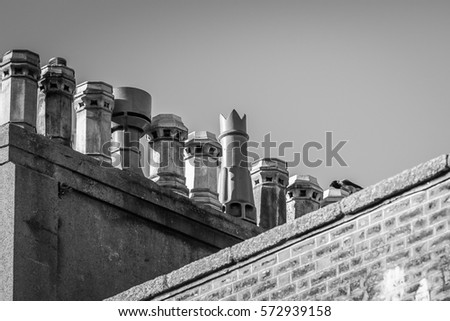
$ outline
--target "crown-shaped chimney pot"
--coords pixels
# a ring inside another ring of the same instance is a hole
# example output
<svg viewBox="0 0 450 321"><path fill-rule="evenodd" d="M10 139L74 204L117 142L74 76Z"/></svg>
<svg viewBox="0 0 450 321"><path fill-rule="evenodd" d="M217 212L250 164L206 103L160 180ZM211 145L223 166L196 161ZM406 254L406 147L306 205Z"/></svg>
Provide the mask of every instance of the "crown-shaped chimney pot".
<svg viewBox="0 0 450 321"><path fill-rule="evenodd" d="M240 117L236 110L233 110L227 118L220 114L220 132L219 139L222 146L223 152L219 181L219 199L223 206L223 210L229 214L256 223L256 213L251 180L250 176L246 144L249 137L246 131L246 116Z"/></svg>
<svg viewBox="0 0 450 321"><path fill-rule="evenodd" d="M220 117L220 131L219 140L223 136L232 133L238 135L242 135L248 138L246 123L246 117L245 113L241 119L237 111L234 109L227 118L221 114Z"/></svg>

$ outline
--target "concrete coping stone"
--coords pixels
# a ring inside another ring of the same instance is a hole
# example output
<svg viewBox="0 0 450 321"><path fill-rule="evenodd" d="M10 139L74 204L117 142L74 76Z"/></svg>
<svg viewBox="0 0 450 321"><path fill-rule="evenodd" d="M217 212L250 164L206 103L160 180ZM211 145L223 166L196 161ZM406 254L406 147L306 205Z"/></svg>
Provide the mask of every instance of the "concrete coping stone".
<svg viewBox="0 0 450 321"><path fill-rule="evenodd" d="M103 184L138 198L150 201L154 204L167 209L179 215L187 217L194 222L212 227L217 229L221 228L223 233L242 239L249 238L264 231L255 225L225 214L216 210L200 208L190 199L167 190L145 177L128 170L115 169L109 164L100 165L100 161L89 156L80 153L68 147L53 142L44 136L29 132L17 126L6 124L0 127L0 147L12 146L41 158L46 159L59 166L64 167ZM1 161L9 161L9 154Z"/></svg>

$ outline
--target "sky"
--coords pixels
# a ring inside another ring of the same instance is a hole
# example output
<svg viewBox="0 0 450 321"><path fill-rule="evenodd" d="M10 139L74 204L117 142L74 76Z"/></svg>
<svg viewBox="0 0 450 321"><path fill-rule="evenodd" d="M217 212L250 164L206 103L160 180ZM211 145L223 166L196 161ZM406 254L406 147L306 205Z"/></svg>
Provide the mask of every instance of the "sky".
<svg viewBox="0 0 450 321"><path fill-rule="evenodd" d="M325 189L332 180L347 178L363 186L367 186L449 151L450 89L450 1L424 1L271 0L147 0L143 1L87 0L8 0L0 5L0 53L13 49L28 49L40 54L42 66L53 56L64 57L75 71L78 84L87 80L102 80L114 86L130 86L140 88L150 93L153 99L152 114L173 113L181 116L189 131L204 130L219 134L219 114L227 115L234 109L247 116L247 129L252 141L261 143L268 132L275 143L292 142L293 147L286 150L283 160L292 161L308 142L317 142L325 147L327 131L332 133L332 148L341 141L347 141L338 152L348 166L341 166L335 159L329 167L325 163L325 150L311 150L309 160L324 160L323 165L312 168L302 163L289 169L290 174L309 174L316 177ZM273 148L270 156L278 158L280 152Z"/></svg>

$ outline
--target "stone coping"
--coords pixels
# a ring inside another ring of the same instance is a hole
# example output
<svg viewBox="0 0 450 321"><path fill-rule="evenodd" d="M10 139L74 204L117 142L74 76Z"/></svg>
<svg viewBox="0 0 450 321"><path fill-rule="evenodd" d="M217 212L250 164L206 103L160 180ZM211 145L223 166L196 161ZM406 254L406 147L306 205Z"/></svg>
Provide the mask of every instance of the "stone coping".
<svg viewBox="0 0 450 321"><path fill-rule="evenodd" d="M168 274L160 276L107 299L120 301L129 300L147 300L175 289L243 261L287 242L342 219L346 216L350 216L381 203L386 200L399 195L419 185L450 172L448 160L448 155L443 155L433 159L366 188L345 198L340 202L331 204L308 215L308 219L299 218L291 222L274 228L264 233L189 264Z"/></svg>
<svg viewBox="0 0 450 321"><path fill-rule="evenodd" d="M46 137L28 131L15 125L6 124L0 127L0 165L9 161L20 164L20 155L13 152L13 148L29 154L38 159L42 159L83 176L90 180L98 182L126 194L149 202L172 211L175 216L183 217L185 222L189 220L194 224L211 228L238 240L245 240L261 233L262 229L250 223L215 210L207 210L199 207L188 198L164 189L154 182L142 175L137 174L129 170L123 170L117 169L106 163L100 165L100 161L52 141Z"/></svg>

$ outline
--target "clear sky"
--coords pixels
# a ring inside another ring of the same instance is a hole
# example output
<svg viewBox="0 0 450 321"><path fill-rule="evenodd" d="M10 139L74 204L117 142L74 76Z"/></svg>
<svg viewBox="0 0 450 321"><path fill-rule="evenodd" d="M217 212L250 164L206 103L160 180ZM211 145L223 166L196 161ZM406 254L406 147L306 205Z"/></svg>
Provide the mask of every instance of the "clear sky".
<svg viewBox="0 0 450 321"><path fill-rule="evenodd" d="M161 113L175 113L181 116L190 130L208 130L218 134L220 113L229 114L233 108L247 115L247 127L252 140L261 141L267 132L278 142L292 141L295 147L288 151L285 160L292 160L292 152L301 152L304 144L313 140L325 145L325 132L332 131L334 141L349 140L340 153L349 166L341 167L336 162L330 167L307 168L304 164L290 169L291 174L312 174L324 188L334 179L347 178L366 186L441 154L449 152L450 89L450 1L390 1L221 0L147 0L143 1L83 0L8 0L0 4L0 51L23 48L40 53L42 65L54 56L65 57L76 72L78 82L89 80L102 80L116 86L134 86L148 91L153 96L153 115ZM311 153L311 159L324 158L324 151Z"/></svg>

